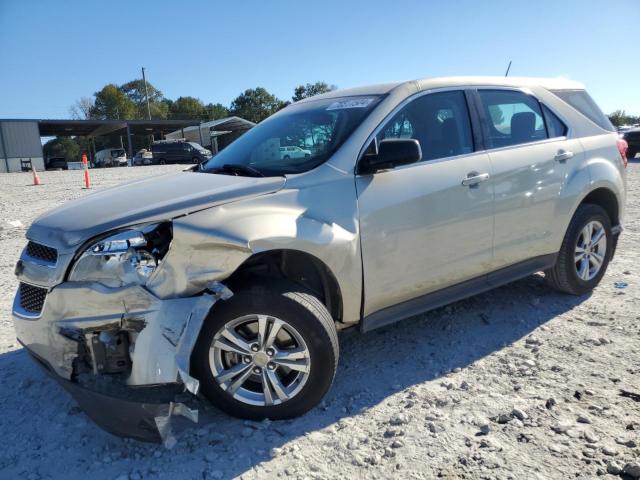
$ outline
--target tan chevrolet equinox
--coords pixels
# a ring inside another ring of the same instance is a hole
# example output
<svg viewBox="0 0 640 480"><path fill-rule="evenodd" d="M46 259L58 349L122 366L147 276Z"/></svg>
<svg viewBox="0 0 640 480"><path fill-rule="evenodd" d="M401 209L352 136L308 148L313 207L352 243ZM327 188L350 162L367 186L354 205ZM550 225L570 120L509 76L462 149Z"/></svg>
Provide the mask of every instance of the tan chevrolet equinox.
<svg viewBox="0 0 640 480"><path fill-rule="evenodd" d="M299 416L316 405L331 386L338 361L338 330L357 328L363 333L543 270L551 288L579 296L593 289L603 277L621 232L625 198L625 145L581 84L561 79L457 77L435 78L336 91L296 102L264 121L208 161L187 171L127 183L68 203L38 218L27 231L27 244L15 269L20 283L12 311L18 339L101 426L114 433L145 440L167 440L167 421L172 414L191 414L189 397L200 393L228 414L251 419L279 419ZM282 156L282 148L297 147L306 155Z"/></svg>

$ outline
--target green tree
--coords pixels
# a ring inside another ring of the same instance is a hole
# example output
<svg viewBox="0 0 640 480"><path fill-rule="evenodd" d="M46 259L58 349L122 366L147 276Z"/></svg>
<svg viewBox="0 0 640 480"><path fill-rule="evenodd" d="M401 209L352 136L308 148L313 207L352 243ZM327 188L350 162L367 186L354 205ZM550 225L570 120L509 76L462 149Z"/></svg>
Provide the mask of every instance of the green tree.
<svg viewBox="0 0 640 480"><path fill-rule="evenodd" d="M81 151L80 146L76 140L76 139L68 137L57 137L51 140L50 140L43 145L43 154L45 158L58 157L62 157L69 161L79 161L80 159Z"/></svg>
<svg viewBox="0 0 640 480"><path fill-rule="evenodd" d="M174 119L206 119L206 111L203 102L197 98L189 96L183 96L185 97L180 97L170 104L169 111L169 118Z"/></svg>
<svg viewBox="0 0 640 480"><path fill-rule="evenodd" d="M136 118L143 119L148 119L148 114L144 80L140 79L135 79L120 86L120 90L136 105ZM163 93L147 81L146 87L149 97L149 108L152 118L167 118L168 113L168 109L163 101Z"/></svg>
<svg viewBox="0 0 640 480"><path fill-rule="evenodd" d="M334 85L329 85L325 82L320 81L313 84L308 83L305 85L300 85L294 89L294 95L291 100L294 102L316 95L329 92L336 89L338 87Z"/></svg>
<svg viewBox="0 0 640 480"><path fill-rule="evenodd" d="M214 120L224 118L229 116L230 112L228 108L223 105L219 103L214 104L210 103L205 106L206 116L206 120Z"/></svg>
<svg viewBox="0 0 640 480"><path fill-rule="evenodd" d="M261 87L253 89L247 89L232 102L230 110L232 114L251 121L257 123L263 120L284 107L288 104L270 93L265 89Z"/></svg>
<svg viewBox="0 0 640 480"><path fill-rule="evenodd" d="M104 87L100 91L95 93L95 101L89 112L90 118L101 119L129 119L136 118L136 106L116 85L110 84Z"/></svg>
<svg viewBox="0 0 640 480"><path fill-rule="evenodd" d="M627 115L624 110L618 110L608 115L608 116L612 124L617 127L624 125L632 125L640 122L640 116L636 117L631 115Z"/></svg>

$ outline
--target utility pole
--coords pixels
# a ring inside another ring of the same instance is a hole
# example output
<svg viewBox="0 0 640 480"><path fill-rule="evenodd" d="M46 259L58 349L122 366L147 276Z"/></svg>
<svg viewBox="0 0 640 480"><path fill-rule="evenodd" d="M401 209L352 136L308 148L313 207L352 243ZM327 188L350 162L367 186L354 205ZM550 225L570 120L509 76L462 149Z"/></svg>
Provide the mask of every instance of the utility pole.
<svg viewBox="0 0 640 480"><path fill-rule="evenodd" d="M147 85L145 74L145 69L146 68L142 67L142 75L144 84L146 101L148 113L149 120L151 120L150 106L149 102L149 98L148 94Z"/></svg>
<svg viewBox="0 0 640 480"><path fill-rule="evenodd" d="M149 100L147 85L145 73L145 68L143 67L141 68L142 72L143 82L144 82L145 94L146 101L148 113L148 119L151 120L151 116ZM154 141L154 137L152 133L151 138L152 142Z"/></svg>

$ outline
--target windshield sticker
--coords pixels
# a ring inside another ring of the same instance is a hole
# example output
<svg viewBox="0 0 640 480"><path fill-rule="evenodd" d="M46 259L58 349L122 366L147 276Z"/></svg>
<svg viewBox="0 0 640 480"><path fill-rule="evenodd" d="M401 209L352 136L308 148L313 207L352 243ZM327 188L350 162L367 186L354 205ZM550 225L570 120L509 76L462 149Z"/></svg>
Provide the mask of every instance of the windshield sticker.
<svg viewBox="0 0 640 480"><path fill-rule="evenodd" d="M369 97L367 98L354 98L337 101L329 105L326 109L327 111L334 110L344 109L359 108L367 108L374 99L374 98Z"/></svg>

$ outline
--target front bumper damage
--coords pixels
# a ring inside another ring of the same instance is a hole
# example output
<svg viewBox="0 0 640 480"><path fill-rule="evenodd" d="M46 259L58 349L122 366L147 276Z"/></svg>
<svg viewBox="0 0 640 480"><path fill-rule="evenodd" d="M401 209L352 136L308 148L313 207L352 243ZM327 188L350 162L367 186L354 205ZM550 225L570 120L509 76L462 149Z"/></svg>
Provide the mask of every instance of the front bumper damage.
<svg viewBox="0 0 640 480"><path fill-rule="evenodd" d="M228 298L233 294L223 285L214 281L203 294L184 298L160 299L141 286L110 288L94 282L65 282L48 291L41 314L36 318L21 315L19 291L14 302L13 317L17 338L38 361L74 398L91 419L104 429L114 434L154 442L162 442L169 448L175 444L170 420L173 415L181 415L197 422L197 411L190 408L187 403L198 393L199 382L189 374L191 354L203 323L214 303L219 300Z"/></svg>

